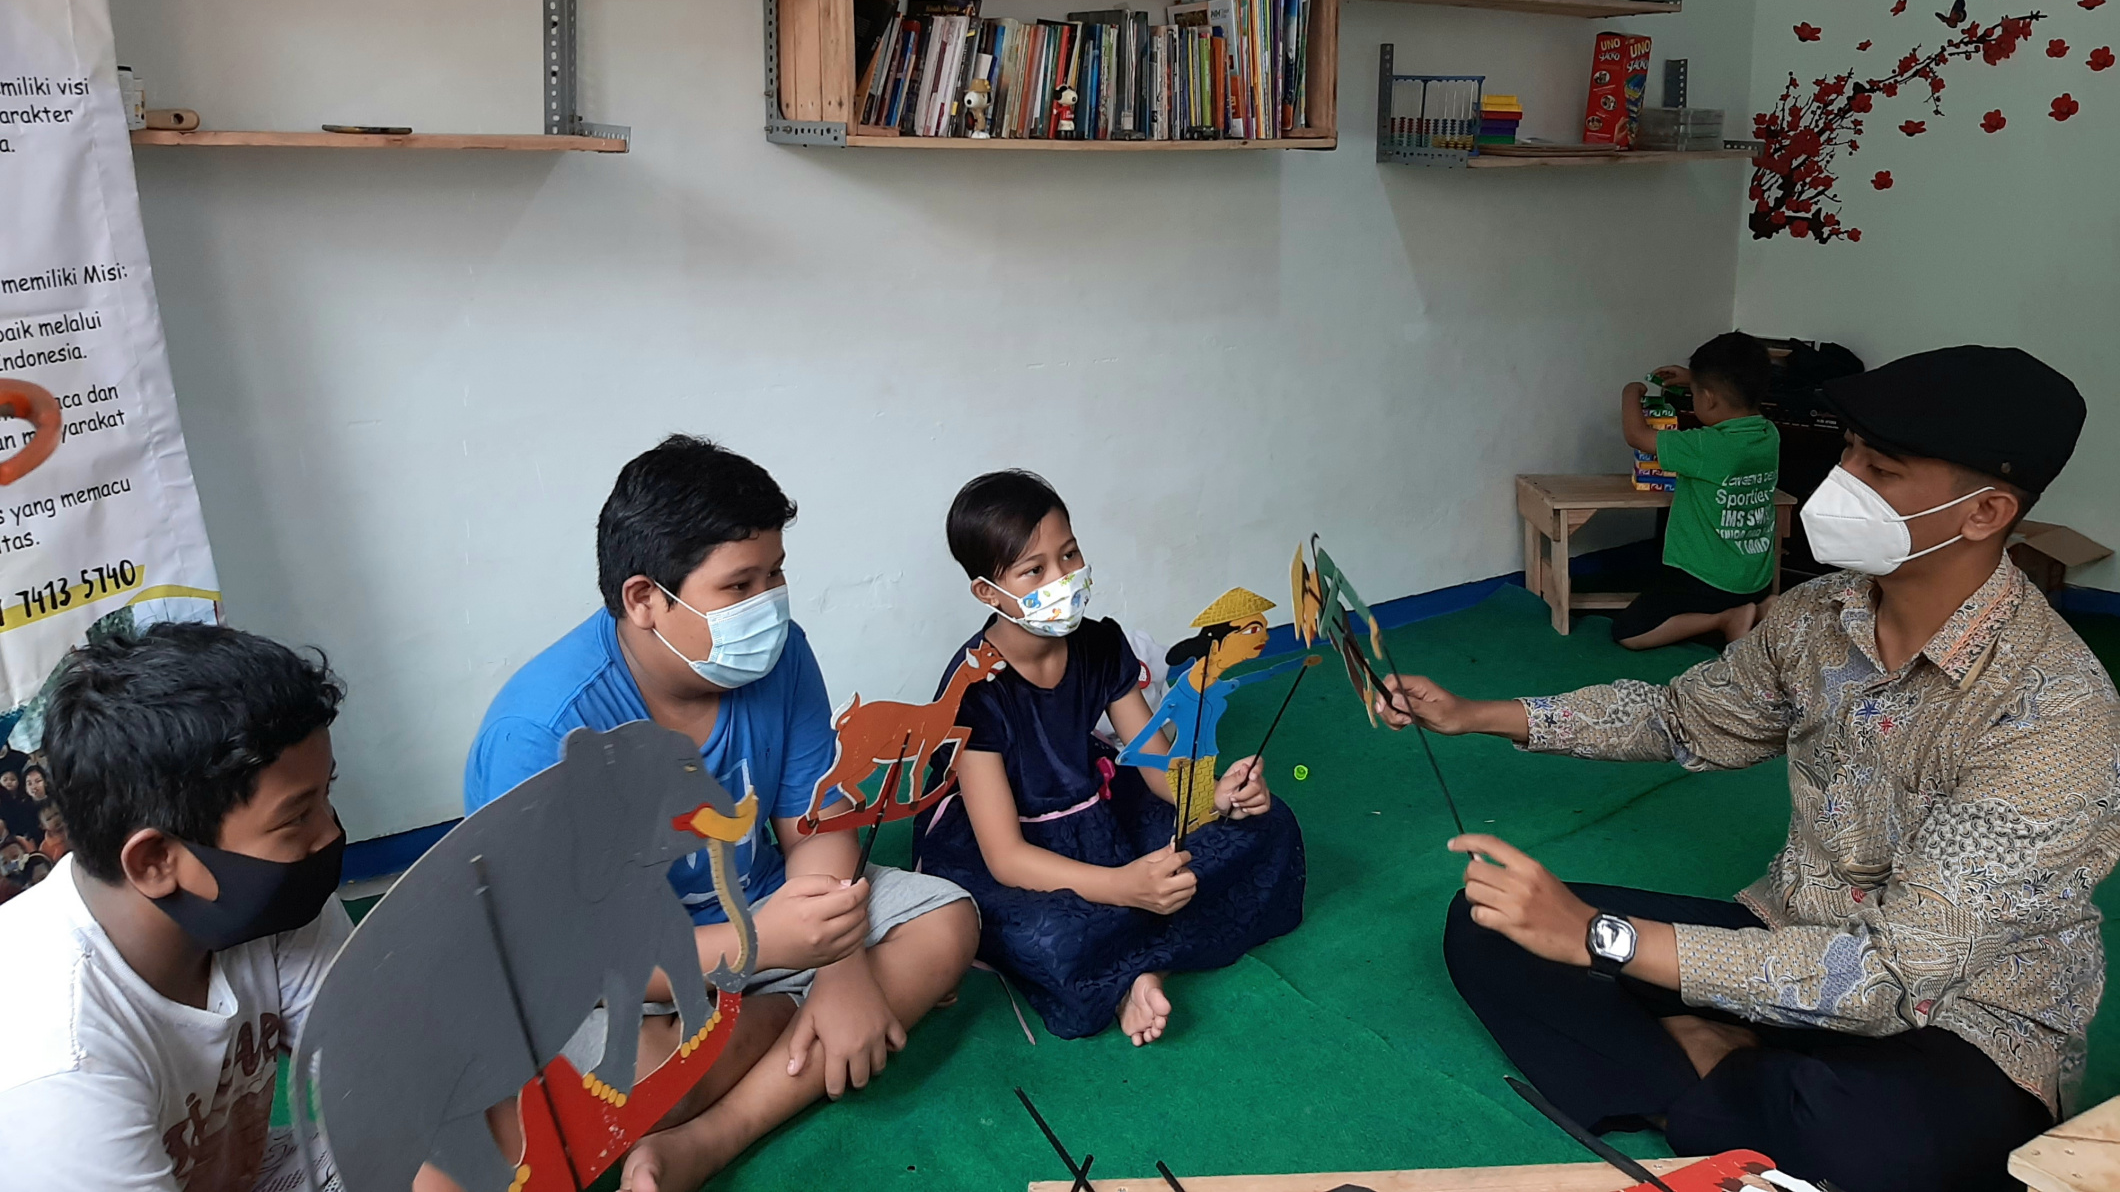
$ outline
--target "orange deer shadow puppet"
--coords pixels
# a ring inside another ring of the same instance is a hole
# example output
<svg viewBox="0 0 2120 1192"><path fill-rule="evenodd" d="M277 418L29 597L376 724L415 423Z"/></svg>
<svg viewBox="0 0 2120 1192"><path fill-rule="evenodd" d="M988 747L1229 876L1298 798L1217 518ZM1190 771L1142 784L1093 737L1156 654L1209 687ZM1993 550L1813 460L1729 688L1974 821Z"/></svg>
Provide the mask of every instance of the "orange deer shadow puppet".
<svg viewBox="0 0 2120 1192"><path fill-rule="evenodd" d="M28 438L18 450L0 461L0 486L10 485L36 469L55 451L61 440L62 415L57 401L49 391L34 383L18 379L0 378L0 417L27 420L34 426L34 435Z"/></svg>
<svg viewBox="0 0 2120 1192"><path fill-rule="evenodd" d="M563 759L461 822L411 867L354 931L318 992L295 1051L289 1099L305 1147L317 1116L346 1192L404 1192L422 1163L431 1161L472 1192L579 1192L616 1163L704 1075L728 1041L757 952L752 917L737 878L735 844L750 833L758 814L755 792L735 802L703 765L696 746L679 734L641 720L604 733L578 728L565 739ZM692 921L666 881L668 864L703 847L710 853L715 889L738 935L738 952L701 978ZM643 994L656 969L669 977L685 1040L662 1065L635 1083L634 1068ZM599 1003L607 1009L602 1061L584 1075L560 1054ZM486 1123L486 1109L517 1094L525 1151L511 1163L504 1160Z"/></svg>
<svg viewBox="0 0 2120 1192"><path fill-rule="evenodd" d="M1007 665L995 647L983 640L967 652L937 701L922 706L893 701L862 702L858 693L834 719L837 741L834 765L817 781L809 809L797 824L803 835L874 825L915 816L949 790L955 765L969 734L956 724L959 706L973 684L995 678ZM918 788L925 761L946 748L949 755L925 791ZM884 783L871 801L859 787L881 767L888 767ZM846 809L826 816L823 809L835 800L835 791L849 803ZM909 771L914 776L901 784L900 774ZM900 798L902 784L910 797Z"/></svg>

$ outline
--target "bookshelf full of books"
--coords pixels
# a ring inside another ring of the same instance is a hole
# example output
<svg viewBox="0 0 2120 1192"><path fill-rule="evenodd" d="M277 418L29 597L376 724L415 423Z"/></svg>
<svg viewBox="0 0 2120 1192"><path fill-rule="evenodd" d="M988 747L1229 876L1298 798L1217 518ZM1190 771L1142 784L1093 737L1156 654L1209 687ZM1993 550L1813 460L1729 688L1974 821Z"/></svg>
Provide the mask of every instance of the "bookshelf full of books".
<svg viewBox="0 0 2120 1192"><path fill-rule="evenodd" d="M1132 6L1058 13L1043 19L982 16L979 0L777 0L780 116L792 121L845 121L844 144L855 147L998 149L1098 149L1333 148L1339 0L1206 0L1153 9Z"/></svg>

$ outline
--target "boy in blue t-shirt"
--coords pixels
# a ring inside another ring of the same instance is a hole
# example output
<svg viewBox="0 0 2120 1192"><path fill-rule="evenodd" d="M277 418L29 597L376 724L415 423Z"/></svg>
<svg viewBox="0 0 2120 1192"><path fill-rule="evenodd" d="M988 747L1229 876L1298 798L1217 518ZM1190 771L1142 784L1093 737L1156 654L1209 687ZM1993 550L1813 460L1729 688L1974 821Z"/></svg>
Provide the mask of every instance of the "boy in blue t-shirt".
<svg viewBox="0 0 2120 1192"><path fill-rule="evenodd" d="M978 945L977 913L963 890L941 879L878 866L848 885L859 851L856 832L798 835L793 821L807 811L813 786L833 762L835 741L824 683L805 635L789 618L782 533L796 509L765 469L706 440L675 435L626 464L601 512L596 539L604 607L516 672L489 706L466 767L465 811L472 812L559 760L565 734L581 726L601 731L644 718L693 737L710 772L738 799L755 792L766 815L736 850L741 881L757 923L758 965L729 1045L711 1071L668 1119L679 1123L645 1138L626 1159L623 1186L630 1192L689 1192L817 1096L863 1087L917 1020L953 990ZM703 967L736 952L734 931L715 894L705 850L672 865L668 880L693 916ZM643 1072L659 1064L678 1042L674 1014L648 1018L640 1043Z"/></svg>

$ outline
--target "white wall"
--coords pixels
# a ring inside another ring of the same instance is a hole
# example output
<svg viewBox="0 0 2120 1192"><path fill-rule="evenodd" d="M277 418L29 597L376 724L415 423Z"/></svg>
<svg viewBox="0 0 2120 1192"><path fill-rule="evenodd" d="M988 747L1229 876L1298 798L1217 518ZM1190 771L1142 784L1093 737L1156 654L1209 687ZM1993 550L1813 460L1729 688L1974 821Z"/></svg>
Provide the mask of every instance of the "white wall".
<svg viewBox="0 0 2120 1192"><path fill-rule="evenodd" d="M1488 71L1491 89L1524 95L1532 131L1564 137L1578 125L1594 23L1355 1L1344 10L1339 151L1157 155L903 153L796 149L763 141L759 5L745 0L587 2L584 13L590 118L632 125L630 156L165 149L138 153L143 199L188 437L234 621L328 649L354 690L338 736L348 828L359 838L454 816L464 749L489 697L510 672L594 607L593 517L617 467L671 429L711 433L769 466L803 508L789 541L798 618L809 628L835 695L924 695L978 615L944 549L940 520L957 485L993 466L1035 467L1067 496L1099 579L1097 608L1166 639L1231 583L1278 594L1294 544L1316 529L1376 600L1505 572L1520 566L1512 474L1623 467L1613 416L1618 385L1729 325L1743 165L1456 173L1375 165L1372 138L1377 43L1394 40L1402 70ZM151 102L198 106L211 127L400 121L428 130L536 130L535 4L464 0L441 22L422 4L289 6L257 0L114 0L122 57L150 78ZM1713 0L1699 13L1640 24L1693 56L1699 95L1739 94L1750 63L1751 1Z"/></svg>
<svg viewBox="0 0 2120 1192"><path fill-rule="evenodd" d="M2068 523L2106 544L2120 547L2120 436L2120 339L2113 326L2120 299L2120 212L2113 200L2120 164L2120 68L2094 74L2084 63L2092 48L2120 43L2110 11L2060 4L2013 59L1991 67L1976 60L1946 70L1945 117L1936 119L1911 93L1879 102L1862 147L1840 169L1844 221L1864 232L1860 244L1750 240L1740 253L1737 324L1754 333L1838 340L1873 366L1915 351L1969 342L2023 347L2069 376L2083 392L2091 412L2073 462L2042 501L2035 517ZM1792 70L1806 81L1859 63L1879 73L1918 42L1934 46L1942 29L1920 4L1895 21L1883 6L1828 7L1787 0L1760 0L1757 9L1755 109L1768 109ZM2070 582L2120 589L2120 561L2110 560L2073 571ZM2081 103L2081 112L2063 124L2049 116L2050 101L2065 91ZM1819 43L1798 43L1791 27L1807 18L1826 30ZM1980 129L1984 112L2000 109L2009 123L1994 135ZM1910 139L1896 129L1905 119L1926 120L1928 131ZM2046 57L2047 42L2058 36L2071 47L2062 60ZM1869 181L1880 169L1892 172L1894 186L1878 192ZM1992 2L1971 11L1982 22L2000 15ZM1876 43L1866 55L1851 48L1864 38ZM2007 395L1998 395L1999 414L2007 416Z"/></svg>

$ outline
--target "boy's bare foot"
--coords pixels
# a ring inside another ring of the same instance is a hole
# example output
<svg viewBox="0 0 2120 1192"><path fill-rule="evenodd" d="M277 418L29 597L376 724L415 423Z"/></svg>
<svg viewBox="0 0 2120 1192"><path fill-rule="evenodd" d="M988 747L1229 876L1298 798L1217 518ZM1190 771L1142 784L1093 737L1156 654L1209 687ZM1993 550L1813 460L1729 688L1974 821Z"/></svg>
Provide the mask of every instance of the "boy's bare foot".
<svg viewBox="0 0 2120 1192"><path fill-rule="evenodd" d="M1761 1046L1759 1037L1747 1028L1713 1021L1690 1015L1679 1015L1662 1019L1662 1025L1680 1045L1700 1076L1705 1079L1723 1059L1736 1050Z"/></svg>
<svg viewBox="0 0 2120 1192"><path fill-rule="evenodd" d="M708 1132L698 1128L704 1119L697 1119L675 1128L651 1133L641 1140L625 1157L620 1192L693 1192L734 1159L734 1154L722 1153Z"/></svg>
<svg viewBox="0 0 2120 1192"><path fill-rule="evenodd" d="M1137 977L1119 1010L1119 1021L1122 1029L1131 1039L1135 1046L1143 1046L1156 1040L1165 1032L1172 1006L1163 987L1163 973L1145 973Z"/></svg>
<svg viewBox="0 0 2120 1192"><path fill-rule="evenodd" d="M1734 642L1745 636L1757 623L1760 613L1759 606L1750 603L1737 606L1723 613L1717 625L1727 641Z"/></svg>

